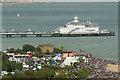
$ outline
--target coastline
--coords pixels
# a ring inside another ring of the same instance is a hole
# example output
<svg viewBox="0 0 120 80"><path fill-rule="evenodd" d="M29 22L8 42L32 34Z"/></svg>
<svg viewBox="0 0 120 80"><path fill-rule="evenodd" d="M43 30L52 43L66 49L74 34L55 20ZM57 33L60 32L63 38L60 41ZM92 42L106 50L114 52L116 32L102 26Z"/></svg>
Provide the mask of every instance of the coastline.
<svg viewBox="0 0 120 80"><path fill-rule="evenodd" d="M36 72L36 73L40 71L45 70L49 67L49 69L53 70L53 76L56 78L62 74L65 74L66 77L63 78L78 78L82 79L81 74L78 73L82 71L83 71L82 74L88 74L86 75L85 75L84 79L88 79L95 78L93 79L100 78L106 78L119 79L119 72L118 68L119 64L117 61L103 59L101 58L96 58L93 54L86 51L82 51L82 50L78 52L74 51L70 51L62 48L64 48L62 45L60 48L56 48L56 47L51 45L50 49L50 44L44 44L35 48L35 47L30 44L25 44L22 49L16 49L12 48L5 50L7 51L2 51L2 55L5 55L1 57L5 58L10 64L11 65L13 60L14 62L15 60L17 66L17 64L21 64L22 67L21 67L19 72L23 71L24 72L23 75L30 76L25 74L26 72L24 71L29 70L29 71L31 70ZM1 77L6 78L8 75L12 77L14 76L9 75L10 71L5 71L6 69L10 69L8 68L2 70L3 76ZM52 48L54 49L49 52L48 52L44 50L49 48L49 50ZM12 69L15 70L15 71L10 74L15 73L13 74L17 75L16 71L18 70L16 69ZM4 63L3 67L8 65L5 63ZM5 61L4 59L3 62ZM44 49L43 47L44 45ZM72 76L73 75L75 76Z"/></svg>
<svg viewBox="0 0 120 80"><path fill-rule="evenodd" d="M0 5L7 5L20 4L26 4L39 3L49 3L47 2L12 2L10 3L0 3Z"/></svg>

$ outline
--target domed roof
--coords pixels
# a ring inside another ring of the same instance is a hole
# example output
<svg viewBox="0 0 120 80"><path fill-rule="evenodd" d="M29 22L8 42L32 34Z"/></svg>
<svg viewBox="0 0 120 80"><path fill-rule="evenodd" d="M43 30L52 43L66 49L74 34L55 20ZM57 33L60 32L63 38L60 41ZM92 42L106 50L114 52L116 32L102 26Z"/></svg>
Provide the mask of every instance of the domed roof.
<svg viewBox="0 0 120 80"><path fill-rule="evenodd" d="M74 21L69 22L65 25L70 25L77 26L82 25L82 23L78 21L78 17L74 17Z"/></svg>
<svg viewBox="0 0 120 80"><path fill-rule="evenodd" d="M78 25L82 25L82 23L80 22L72 22L74 21L67 23L67 25L72 25L77 26Z"/></svg>

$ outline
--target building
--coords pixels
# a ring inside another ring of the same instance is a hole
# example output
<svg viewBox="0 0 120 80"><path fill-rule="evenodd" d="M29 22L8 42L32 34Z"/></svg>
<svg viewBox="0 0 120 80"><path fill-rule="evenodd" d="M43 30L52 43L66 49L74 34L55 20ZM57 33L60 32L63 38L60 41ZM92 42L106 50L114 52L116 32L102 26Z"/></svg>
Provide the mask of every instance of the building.
<svg viewBox="0 0 120 80"><path fill-rule="evenodd" d="M69 22L63 27L57 28L58 29L54 30L54 33L69 34L86 34L97 33L98 35L99 31L99 25L96 23L91 23L90 20L86 22L80 22L78 19L78 17L74 17L74 20Z"/></svg>
<svg viewBox="0 0 120 80"><path fill-rule="evenodd" d="M54 51L53 47L54 49L54 45L48 44L42 44L44 45L39 45L39 47L42 51L43 52L50 51L48 52L53 52Z"/></svg>

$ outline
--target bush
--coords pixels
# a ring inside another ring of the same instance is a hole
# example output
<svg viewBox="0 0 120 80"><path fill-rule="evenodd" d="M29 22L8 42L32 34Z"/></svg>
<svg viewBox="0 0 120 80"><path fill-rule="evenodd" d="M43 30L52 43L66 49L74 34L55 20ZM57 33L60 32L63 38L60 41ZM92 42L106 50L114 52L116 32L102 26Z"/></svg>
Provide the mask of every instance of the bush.
<svg viewBox="0 0 120 80"><path fill-rule="evenodd" d="M67 78L67 75L65 73L61 73L57 76L55 77L57 78Z"/></svg>
<svg viewBox="0 0 120 80"><path fill-rule="evenodd" d="M22 73L15 73L13 76L13 78L28 78L28 76L26 74Z"/></svg>
<svg viewBox="0 0 120 80"><path fill-rule="evenodd" d="M6 52L13 53L15 52L15 49L13 48L11 48L6 50L8 51Z"/></svg>
<svg viewBox="0 0 120 80"><path fill-rule="evenodd" d="M8 57L4 54L2 54L2 70L5 71L3 70L10 72L11 72L16 69L21 70L22 70L22 64L19 63L19 64L13 61L12 62L8 61Z"/></svg>
<svg viewBox="0 0 120 80"><path fill-rule="evenodd" d="M86 79L89 75L90 73L91 72L86 69L83 69L77 72L81 75L78 76L78 78L82 79Z"/></svg>
<svg viewBox="0 0 120 80"><path fill-rule="evenodd" d="M39 57L43 57L45 54L41 51L39 51L35 50L35 52L34 56Z"/></svg>
<svg viewBox="0 0 120 80"><path fill-rule="evenodd" d="M34 51L35 49L35 47L30 44L25 44L23 47L23 51L27 51L25 52L30 51Z"/></svg>

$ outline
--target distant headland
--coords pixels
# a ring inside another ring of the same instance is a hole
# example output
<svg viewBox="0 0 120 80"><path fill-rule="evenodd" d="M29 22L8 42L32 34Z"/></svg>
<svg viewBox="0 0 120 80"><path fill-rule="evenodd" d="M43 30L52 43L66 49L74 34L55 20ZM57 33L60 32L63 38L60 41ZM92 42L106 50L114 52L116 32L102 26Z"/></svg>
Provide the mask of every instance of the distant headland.
<svg viewBox="0 0 120 80"><path fill-rule="evenodd" d="M0 5L5 5L18 4L25 4L38 3L50 3L48 2L2 2L4 3L0 3Z"/></svg>

